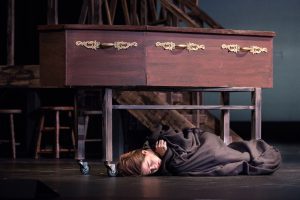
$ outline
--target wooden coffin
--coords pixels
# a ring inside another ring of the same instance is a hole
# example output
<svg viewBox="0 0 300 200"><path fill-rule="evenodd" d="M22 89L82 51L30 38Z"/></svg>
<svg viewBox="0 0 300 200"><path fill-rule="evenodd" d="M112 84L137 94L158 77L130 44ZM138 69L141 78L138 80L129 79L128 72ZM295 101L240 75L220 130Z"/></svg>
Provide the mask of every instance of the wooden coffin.
<svg viewBox="0 0 300 200"><path fill-rule="evenodd" d="M145 26L117 26L83 25L50 25L39 27L40 43L41 84L47 86L141 86L204 87L255 87L270 88L273 84L273 44L274 32L218 29L191 28Z"/></svg>

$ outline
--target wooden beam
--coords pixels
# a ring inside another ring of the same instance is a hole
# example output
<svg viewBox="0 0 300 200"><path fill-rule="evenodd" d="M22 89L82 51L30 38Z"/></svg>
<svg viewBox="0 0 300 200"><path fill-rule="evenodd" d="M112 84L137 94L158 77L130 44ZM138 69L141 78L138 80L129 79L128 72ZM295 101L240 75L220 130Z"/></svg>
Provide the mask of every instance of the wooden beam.
<svg viewBox="0 0 300 200"><path fill-rule="evenodd" d="M148 6L149 18L151 19L148 19L148 23L151 23L156 21L157 19L158 21L158 16L156 8L155 0L148 0Z"/></svg>
<svg viewBox="0 0 300 200"><path fill-rule="evenodd" d="M108 25L112 25L113 23L111 15L111 11L109 7L109 5L107 1L108 0L104 0L104 3L107 17L108 23Z"/></svg>
<svg viewBox="0 0 300 200"><path fill-rule="evenodd" d="M18 86L35 87L39 87L40 85L40 78L39 65L15 65L13 66L0 66L0 86Z"/></svg>
<svg viewBox="0 0 300 200"><path fill-rule="evenodd" d="M94 0L88 0L88 22L86 23L90 24L94 24L95 23L94 19L96 18L94 17L95 15L94 11L95 13L94 4Z"/></svg>
<svg viewBox="0 0 300 200"><path fill-rule="evenodd" d="M167 19L167 9L166 11L165 7L161 6L159 13L159 19L164 19L166 21L165 24L166 26L168 22Z"/></svg>
<svg viewBox="0 0 300 200"><path fill-rule="evenodd" d="M133 25L139 25L138 15L137 14L137 0L130 0L130 24Z"/></svg>
<svg viewBox="0 0 300 200"><path fill-rule="evenodd" d="M192 105L203 105L203 96L202 92L192 92L191 95L191 99ZM197 124L195 125L201 127L199 126L203 123L202 122L200 118L200 116L203 116L204 114L203 110L193 110L193 111L192 115L194 124Z"/></svg>
<svg viewBox="0 0 300 200"><path fill-rule="evenodd" d="M188 121L185 117L175 110L128 110L132 115L136 117L139 121L152 131L156 130L158 124L162 123L168 125L176 130L180 130L184 128L189 128L196 127L192 123ZM141 105L150 104L167 105L167 103L160 98L157 93L153 92L133 91L123 91L114 94L114 97L118 103L123 104L128 104L126 105L132 104Z"/></svg>
<svg viewBox="0 0 300 200"><path fill-rule="evenodd" d="M114 21L116 10L117 4L117 0L111 0L110 3L110 12L112 24Z"/></svg>
<svg viewBox="0 0 300 200"><path fill-rule="evenodd" d="M199 27L199 25L185 13L175 5L168 0L160 0L162 6L168 10L170 12L176 16L180 19L186 22L192 27Z"/></svg>
<svg viewBox="0 0 300 200"><path fill-rule="evenodd" d="M124 15L125 23L126 25L130 25L130 18L128 8L127 1L125 0L121 0L122 2L122 6Z"/></svg>
<svg viewBox="0 0 300 200"><path fill-rule="evenodd" d="M226 105L114 105L113 108L115 109L119 109L138 110L225 110L223 111L230 110L253 110L255 109L254 106L248 106L238 105L234 106Z"/></svg>
<svg viewBox="0 0 300 200"><path fill-rule="evenodd" d="M81 12L79 18L79 24L83 24L85 23L87 19L88 9L88 0L83 0L83 3L81 8Z"/></svg>
<svg viewBox="0 0 300 200"><path fill-rule="evenodd" d="M171 18L171 22L172 26L173 26L177 27L179 24L179 19L176 15L172 15ZM174 3L179 9L181 4L178 0L173 0ZM185 13L184 10L183 12Z"/></svg>
<svg viewBox="0 0 300 200"><path fill-rule="evenodd" d="M147 25L148 23L148 11L147 4L147 0L141 0L140 3L140 25Z"/></svg>
<svg viewBox="0 0 300 200"><path fill-rule="evenodd" d="M113 161L112 136L112 89L106 88L105 91L102 110L103 114L103 124L102 128L103 128L102 132L103 144L104 160L107 161Z"/></svg>
<svg viewBox="0 0 300 200"><path fill-rule="evenodd" d="M8 3L8 7L7 26L7 65L12 66L15 64L15 0L9 0Z"/></svg>
<svg viewBox="0 0 300 200"><path fill-rule="evenodd" d="M251 139L261 139L261 113L262 107L261 103L262 97L262 89L260 88L256 88L254 92L252 92L252 104L253 106L254 104L255 108L252 112L251 127Z"/></svg>
<svg viewBox="0 0 300 200"><path fill-rule="evenodd" d="M215 21L207 14L202 10L191 0L181 0L181 3L188 7L191 11L203 21L207 23L210 27L215 28L223 28L222 26Z"/></svg>
<svg viewBox="0 0 300 200"><path fill-rule="evenodd" d="M197 127L193 123L188 120L183 114L176 110L127 110L135 117L146 127L151 131L155 131L158 124L162 123L171 127L175 130L181 130L185 128L190 128ZM165 107L171 108L173 106L167 104L167 102L160 97L160 93L156 92L132 91L122 91L120 92L115 92L113 96L119 104L124 105L129 105L131 104L144 106L147 105L156 104ZM220 134L219 125L219 120L205 110L204 114L206 114L207 118L203 127L205 130L209 130L216 133L218 135ZM237 141L242 139L232 130L230 130L230 135L233 141ZM114 108L118 107L114 105Z"/></svg>
<svg viewBox="0 0 300 200"><path fill-rule="evenodd" d="M94 24L98 24L102 25L103 23L102 14L103 16L102 11L102 5L103 1L101 0L94 0L94 14L93 18Z"/></svg>
<svg viewBox="0 0 300 200"><path fill-rule="evenodd" d="M200 26L200 27L204 27L204 21L200 18L199 17L199 16L191 12L186 13L189 15L187 16L189 16L197 22Z"/></svg>
<svg viewBox="0 0 300 200"><path fill-rule="evenodd" d="M230 113L229 109L223 109L222 111L221 109L220 123L221 131L220 129L221 137L226 145L227 144L231 143L232 139L230 137ZM227 105L231 104L230 103L230 97L229 92L221 92L220 104L223 105L225 106L223 107L231 107Z"/></svg>
<svg viewBox="0 0 300 200"><path fill-rule="evenodd" d="M47 17L47 24L58 24L58 5L57 0L48 0L48 4Z"/></svg>

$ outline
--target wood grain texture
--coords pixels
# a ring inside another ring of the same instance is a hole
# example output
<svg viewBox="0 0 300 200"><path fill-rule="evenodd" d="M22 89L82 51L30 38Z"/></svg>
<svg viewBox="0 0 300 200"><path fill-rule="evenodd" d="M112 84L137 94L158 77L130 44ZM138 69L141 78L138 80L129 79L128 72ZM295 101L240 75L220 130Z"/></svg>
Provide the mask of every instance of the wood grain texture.
<svg viewBox="0 0 300 200"><path fill-rule="evenodd" d="M204 29L168 27L130 26L109 26L63 25L54 26L40 27L41 43L41 74L42 84L61 86L128 86L183 87L252 87L271 88L273 84L273 39L274 33L270 32ZM112 48L102 48L95 50L75 45L76 41L90 41L96 40L102 43L112 43L118 41L137 42L139 46L129 48L125 50L119 50ZM155 46L155 42L173 42L177 45L189 42L205 45L205 50L189 51L181 48L170 51ZM236 44L243 47L257 46L267 48L267 53L254 54L247 52L233 53L221 48L222 44Z"/></svg>
<svg viewBox="0 0 300 200"><path fill-rule="evenodd" d="M117 32L105 31L100 34L96 31L91 31L87 32L70 30L68 33L67 47L66 51L67 51L66 71L67 75L66 84L76 86L92 86L94 85L109 86L124 85L122 86L142 85L146 85L145 72L143 40L143 33L135 32L122 32L122 34ZM102 43L112 43L118 41L137 42L138 46L136 47L131 47L126 50L119 50L112 48L107 48L95 50L88 49L74 44L79 40L81 41L96 40Z"/></svg>
<svg viewBox="0 0 300 200"><path fill-rule="evenodd" d="M15 86L36 87L40 87L40 66L38 65L23 65L5 66L1 66L0 64L0 86Z"/></svg>
<svg viewBox="0 0 300 200"><path fill-rule="evenodd" d="M41 86L55 86L62 87L66 85L65 78L66 80L66 55L65 36L65 32L59 31L57 32L52 32L51 34L43 33L40 34L40 80Z"/></svg>
<svg viewBox="0 0 300 200"><path fill-rule="evenodd" d="M272 87L273 81L272 61L272 40L269 38L240 36L207 35L170 33L151 33L146 34L147 41L146 48L147 85L152 86L186 86L219 87ZM205 50L189 51L182 49L176 49L172 51L162 49L154 46L155 42L173 42L176 44L184 44L188 42L205 45ZM242 47L246 47L254 45L268 48L271 52L258 54L254 55L246 52L233 53L220 48L222 44L237 44Z"/></svg>

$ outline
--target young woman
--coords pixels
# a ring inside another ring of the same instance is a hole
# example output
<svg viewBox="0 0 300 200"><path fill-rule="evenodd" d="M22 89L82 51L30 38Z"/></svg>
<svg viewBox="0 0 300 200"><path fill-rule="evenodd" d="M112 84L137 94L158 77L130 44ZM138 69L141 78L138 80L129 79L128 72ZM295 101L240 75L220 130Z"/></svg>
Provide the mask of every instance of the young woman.
<svg viewBox="0 0 300 200"><path fill-rule="evenodd" d="M119 175L124 176L164 175L178 175L201 176L250 175L256 175L271 174L280 168L281 161L281 156L279 151L274 147L261 140L240 141L231 143L227 146L217 135L203 131L197 128L193 129L186 129L181 132L177 132L171 129L161 127L158 131L152 134L146 143L143 148L132 151L121 155L117 167Z"/></svg>

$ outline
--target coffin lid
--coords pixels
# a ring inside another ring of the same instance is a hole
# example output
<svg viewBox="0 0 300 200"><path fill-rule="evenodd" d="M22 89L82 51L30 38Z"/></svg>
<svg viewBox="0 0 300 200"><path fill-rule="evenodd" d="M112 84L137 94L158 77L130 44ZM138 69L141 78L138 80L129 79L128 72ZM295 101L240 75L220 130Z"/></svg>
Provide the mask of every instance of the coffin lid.
<svg viewBox="0 0 300 200"><path fill-rule="evenodd" d="M106 31L104 30L111 31L130 31L153 32L159 32L192 33L196 34L198 33L205 34L228 35L241 35L254 36L273 37L276 35L275 32L269 31L242 30L224 29L201 28L183 27L158 26L143 26L121 25L98 25L92 24L94 25L88 24L59 24L57 25L42 25L38 26L38 31L51 31L74 30L97 30Z"/></svg>

